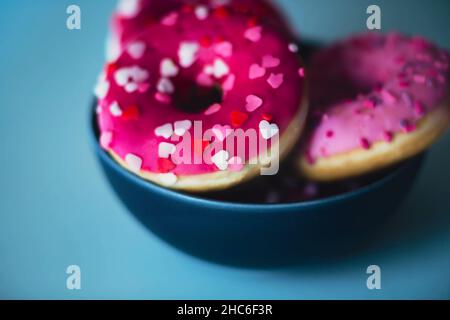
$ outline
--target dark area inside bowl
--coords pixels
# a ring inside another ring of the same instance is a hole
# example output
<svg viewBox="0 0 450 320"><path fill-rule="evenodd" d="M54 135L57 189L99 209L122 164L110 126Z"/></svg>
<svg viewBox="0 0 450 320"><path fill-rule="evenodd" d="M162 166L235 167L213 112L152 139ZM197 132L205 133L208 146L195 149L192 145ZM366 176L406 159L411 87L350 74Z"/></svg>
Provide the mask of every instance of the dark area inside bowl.
<svg viewBox="0 0 450 320"><path fill-rule="evenodd" d="M192 194L194 197L226 202L252 204L262 204L295 203L323 199L347 193L369 185L380 180L396 170L398 166L353 179L330 183L316 183L300 178L294 166L297 148L296 146L290 156L280 163L280 169L277 175L271 176L260 176L250 181L224 191ZM304 41L299 50L306 64L313 53L322 46L316 42ZM92 124L96 136L98 139L99 133L94 111L93 113Z"/></svg>

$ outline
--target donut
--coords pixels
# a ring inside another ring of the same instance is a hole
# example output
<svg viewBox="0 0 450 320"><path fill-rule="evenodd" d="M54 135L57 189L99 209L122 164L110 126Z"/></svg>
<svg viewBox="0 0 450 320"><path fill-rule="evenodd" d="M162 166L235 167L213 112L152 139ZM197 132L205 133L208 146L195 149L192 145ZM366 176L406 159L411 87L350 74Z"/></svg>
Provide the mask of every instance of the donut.
<svg viewBox="0 0 450 320"><path fill-rule="evenodd" d="M199 18L194 12L179 10L175 24L156 23L146 27L145 31L129 42L116 62L106 64L95 90L97 97L97 114L101 146L121 165L144 179L172 189L197 192L225 189L252 178L271 162L283 158L294 146L300 136L308 110L303 65L290 36L267 24L253 24L246 15L237 13L221 16L212 14ZM239 152L234 130L246 133L253 134L260 144L256 150L248 143L244 152ZM195 134L197 129L206 134L202 135Z"/></svg>
<svg viewBox="0 0 450 320"><path fill-rule="evenodd" d="M230 14L237 13L246 15L252 23L260 23L274 27L286 32L291 32L286 20L274 6L267 0L161 0L120 0L112 19L111 26L112 31L107 43L107 59L111 61L115 60L120 54L123 48L129 40L134 38L148 26L152 24L161 22L167 24L172 24L176 21L180 11L188 12L192 12L201 18L207 14L211 13L219 17L224 17Z"/></svg>
<svg viewBox="0 0 450 320"><path fill-rule="evenodd" d="M311 115L297 164L301 174L311 179L324 182L354 177L390 166L424 151L442 134L448 126L450 117L449 100L449 54L421 37L411 37L397 33L381 34L376 32L357 35L324 49L313 56L310 65Z"/></svg>

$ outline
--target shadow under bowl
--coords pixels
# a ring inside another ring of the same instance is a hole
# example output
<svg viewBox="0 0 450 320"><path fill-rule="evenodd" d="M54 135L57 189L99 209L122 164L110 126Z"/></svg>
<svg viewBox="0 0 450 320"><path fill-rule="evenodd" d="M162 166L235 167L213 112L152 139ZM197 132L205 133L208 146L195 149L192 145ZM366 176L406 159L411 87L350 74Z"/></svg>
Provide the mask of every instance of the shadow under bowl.
<svg viewBox="0 0 450 320"><path fill-rule="evenodd" d="M325 263L351 254L365 246L376 232L393 213L409 192L424 160L424 155L420 155L405 162L384 174L376 181L356 190L335 196L318 200L285 204L244 204L205 199L199 196L183 194L150 183L127 171L117 163L99 146L96 123L91 116L90 127L90 139L95 153L112 188L123 203L140 222L160 238L181 250L197 257L218 263L243 267L273 267L299 263Z"/></svg>

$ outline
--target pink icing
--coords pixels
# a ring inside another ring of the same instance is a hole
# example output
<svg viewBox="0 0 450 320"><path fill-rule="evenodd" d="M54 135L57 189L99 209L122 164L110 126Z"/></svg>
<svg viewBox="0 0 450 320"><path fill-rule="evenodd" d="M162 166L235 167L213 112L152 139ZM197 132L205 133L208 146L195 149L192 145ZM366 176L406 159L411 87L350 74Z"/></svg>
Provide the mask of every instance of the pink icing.
<svg viewBox="0 0 450 320"><path fill-rule="evenodd" d="M297 54L289 51L290 37L267 25L249 25L247 16L236 13L219 18L213 15L201 20L194 13L181 10L175 25L156 23L147 27L146 31L129 42L144 44L145 49L139 58L130 54L128 45L116 62L107 65L97 91L99 100L98 121L102 136L108 138L105 145L123 159L132 153L133 167L140 165L143 170L155 173L171 172L177 175L193 175L219 171L217 164L174 164L167 155L171 150L170 146L164 145L163 155L158 151L162 143L177 143L170 139L170 126L177 122L202 121L203 131L213 129L226 139L226 128L254 129L261 136L259 128L261 123L276 125L282 135L299 110L304 88L304 78L297 72L303 65ZM224 92L222 100L196 112L186 112L177 101L181 100L186 103L198 101L189 101L189 89L195 87L201 92L211 90L211 86L220 86ZM265 62L268 67L264 75L251 80L249 76L251 66L255 63L261 65ZM229 170L237 170L242 168L240 161L230 156ZM259 36L248 39L248 29L259 29ZM244 162L258 154L247 153ZM186 126L187 131L194 137L193 127ZM209 141L197 141L202 149ZM192 47L199 50L192 56ZM180 58L181 47L186 49ZM270 77L274 78L271 85Z"/></svg>
<svg viewBox="0 0 450 320"><path fill-rule="evenodd" d="M384 35L376 33L368 33L348 39L318 53L312 60L310 73L311 77L311 100L313 119L310 129L307 152L307 158L312 162L321 157L326 157L350 151L359 148L369 149L373 144L379 141L391 142L395 134L401 132L409 133L415 130L417 122L433 110L447 95L449 75L449 56L447 52L438 48L423 38L415 37L408 37L395 33Z"/></svg>
<svg viewBox="0 0 450 320"><path fill-rule="evenodd" d="M134 2L135 9L131 14L128 12L122 14L119 10L114 14L112 22L113 36L117 38L120 46L124 46L129 40L134 38L145 29L149 25L161 22L169 25L176 23L180 9L184 12L193 12L199 6L206 6L210 12L217 17L224 17L229 14L237 13L246 15L250 19L248 23L256 23L256 22L278 28L283 31L290 32L290 28L280 13L270 2L270 0L166 0L162 1L158 0L124 0Z"/></svg>

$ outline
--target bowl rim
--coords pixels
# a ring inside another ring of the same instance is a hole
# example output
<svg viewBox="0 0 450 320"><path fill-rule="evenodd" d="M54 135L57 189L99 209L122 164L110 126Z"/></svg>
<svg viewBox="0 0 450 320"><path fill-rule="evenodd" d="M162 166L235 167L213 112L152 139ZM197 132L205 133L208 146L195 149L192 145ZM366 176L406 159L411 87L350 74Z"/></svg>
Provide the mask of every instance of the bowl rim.
<svg viewBox="0 0 450 320"><path fill-rule="evenodd" d="M259 214L266 213L270 213L274 211L289 211L308 208L309 209L346 201L362 196L381 187L393 179L407 168L409 163L416 158L407 160L396 168L381 178L360 188L328 197L315 200L308 200L299 202L285 203L260 204L254 203L243 203L228 201L222 201L201 197L201 194L197 195L183 193L178 191L166 188L145 180L133 173L125 169L110 157L100 146L96 132L98 130L95 115L95 109L89 108L89 139L92 147L97 155L112 168L125 178L131 180L142 187L167 198L174 198L189 203L212 208L246 210L250 212L253 211Z"/></svg>

